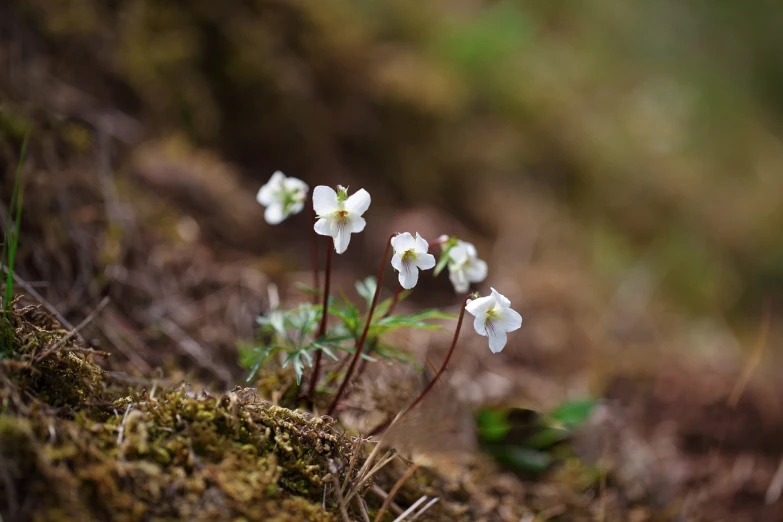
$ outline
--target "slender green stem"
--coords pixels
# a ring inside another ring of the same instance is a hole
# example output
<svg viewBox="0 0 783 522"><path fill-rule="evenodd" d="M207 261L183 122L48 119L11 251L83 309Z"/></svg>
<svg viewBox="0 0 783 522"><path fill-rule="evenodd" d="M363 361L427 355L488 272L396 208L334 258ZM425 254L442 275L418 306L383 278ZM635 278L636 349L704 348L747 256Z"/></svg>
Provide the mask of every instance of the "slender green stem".
<svg viewBox="0 0 783 522"><path fill-rule="evenodd" d="M366 340L381 291L386 264L386 260L388 256L391 245L391 239L395 236L391 235L387 241L381 263L375 291L373 297L362 334L356 345L355 351L348 369L329 409L327 414L331 416L336 408L350 380L362 351L363 346Z"/></svg>
<svg viewBox="0 0 783 522"><path fill-rule="evenodd" d="M471 297L467 295L462 304L458 320L450 348L440 369L418 396L402 413L401 417L408 413L420 403L435 385L445 371L456 347L458 338L464 318L467 302ZM388 427L390 423L390 420L387 421L373 429L367 436L376 435Z"/></svg>
<svg viewBox="0 0 783 522"><path fill-rule="evenodd" d="M0 353L10 353L12 348L13 334L11 327L7 323L7 317L10 311L13 293L15 257L20 234L23 193L23 188L21 180L23 166L26 158L26 154L29 137L29 133L24 139L17 168L9 211L9 219L13 219L13 223L6 223L2 252L0 259L7 267L6 285L3 298L2 317L3 342L0 348Z"/></svg>
<svg viewBox="0 0 783 522"><path fill-rule="evenodd" d="M327 241L327 247L324 290L323 296L322 315L316 338L318 339L322 338L326 335L328 312L328 302L330 293L330 289L332 262L332 244ZM313 400L319 376L323 352L319 349L315 355L315 360L309 386L307 397L309 401Z"/></svg>

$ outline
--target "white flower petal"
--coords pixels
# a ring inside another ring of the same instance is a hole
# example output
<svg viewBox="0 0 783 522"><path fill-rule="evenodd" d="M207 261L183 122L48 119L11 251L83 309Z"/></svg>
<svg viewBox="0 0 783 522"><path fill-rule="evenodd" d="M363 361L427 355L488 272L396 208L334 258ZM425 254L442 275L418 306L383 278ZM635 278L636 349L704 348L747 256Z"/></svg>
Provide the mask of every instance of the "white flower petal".
<svg viewBox="0 0 783 522"><path fill-rule="evenodd" d="M482 336L487 336L488 334L486 326L486 317L484 314L480 314L475 317L474 322L474 328L477 333Z"/></svg>
<svg viewBox="0 0 783 522"><path fill-rule="evenodd" d="M510 300L498 292L493 288L491 288L491 297L495 299L499 306L503 308L510 308Z"/></svg>
<svg viewBox="0 0 783 522"><path fill-rule="evenodd" d="M350 218L346 228L351 233L357 233L361 232L365 229L366 221L363 217L355 216Z"/></svg>
<svg viewBox="0 0 783 522"><path fill-rule="evenodd" d="M337 254L341 254L345 252L349 244L351 235L349 231L344 227L340 227L338 226L333 236L334 238L334 244L335 250Z"/></svg>
<svg viewBox="0 0 783 522"><path fill-rule="evenodd" d="M497 310L497 316L493 321L495 328L499 331L501 330L507 332L515 331L521 327L522 323L522 316L514 310L510 308Z"/></svg>
<svg viewBox="0 0 783 522"><path fill-rule="evenodd" d="M485 314L490 308L496 304L494 298L490 296L478 298L473 300L469 303L465 307L468 312L475 316L480 316Z"/></svg>
<svg viewBox="0 0 783 522"><path fill-rule="evenodd" d="M320 185L315 187L313 194L313 204L315 212L319 217L329 215L340 209L336 193L331 187Z"/></svg>
<svg viewBox="0 0 783 522"><path fill-rule="evenodd" d="M436 265L436 261L434 255L427 253L422 254L417 255L416 263L419 269L423 270L427 270L432 269Z"/></svg>
<svg viewBox="0 0 783 522"><path fill-rule="evenodd" d="M461 242L463 247L464 247L466 253L469 258L476 258L477 256L477 252L476 248L473 243L465 242Z"/></svg>
<svg viewBox="0 0 783 522"><path fill-rule="evenodd" d="M365 189L361 189L349 197L347 199L344 203L345 209L349 212L361 216L369 208L371 201L369 193Z"/></svg>
<svg viewBox="0 0 783 522"><path fill-rule="evenodd" d="M303 181L292 177L288 177L283 182L283 187L287 192L292 193L296 193L305 194L309 189L308 185Z"/></svg>
<svg viewBox="0 0 783 522"><path fill-rule="evenodd" d="M398 253L396 253L392 256L391 263L391 264L394 269L398 271L403 271L402 255Z"/></svg>
<svg viewBox="0 0 783 522"><path fill-rule="evenodd" d="M328 219L322 218L317 220L314 226L314 229L317 234L327 236L332 236L332 230L331 223Z"/></svg>
<svg viewBox="0 0 783 522"><path fill-rule="evenodd" d="M459 243L451 248L448 253L451 262L458 265L462 265L466 263L469 259L469 258L465 244Z"/></svg>
<svg viewBox="0 0 783 522"><path fill-rule="evenodd" d="M506 332L502 330L497 329L495 330L488 331L489 349L494 353L498 353L503 350L503 349L507 343L507 336Z"/></svg>
<svg viewBox="0 0 783 522"><path fill-rule="evenodd" d="M405 289L412 289L416 284L418 280L419 272L417 268L411 263L404 263L402 268L399 272L399 281L401 286Z"/></svg>
<svg viewBox="0 0 783 522"><path fill-rule="evenodd" d="M486 262L479 259L475 259L464 267L465 276L471 283L480 283L486 279L488 271L488 266Z"/></svg>
<svg viewBox="0 0 783 522"><path fill-rule="evenodd" d="M267 183L259 189L256 199L258 203L264 206L267 206L274 203L276 199L274 195L275 191L271 185Z"/></svg>
<svg viewBox="0 0 783 522"><path fill-rule="evenodd" d="M405 233L398 234L391 239L392 246L396 252L402 253L408 250L414 249L416 245L416 242L413 236L407 232L403 232Z"/></svg>
<svg viewBox="0 0 783 522"><path fill-rule="evenodd" d="M282 205L276 202L266 207L264 214L264 217L267 223L271 225L276 225L282 222L287 216Z"/></svg>
<svg viewBox="0 0 783 522"><path fill-rule="evenodd" d="M427 252L428 250L429 244L424 238L423 239L417 231L415 240L416 244L416 249L421 252Z"/></svg>
<svg viewBox="0 0 783 522"><path fill-rule="evenodd" d="M468 291L469 286L469 282L466 276L465 271L450 264L449 267L449 278L455 289L455 292L459 293L463 293Z"/></svg>
<svg viewBox="0 0 783 522"><path fill-rule="evenodd" d="M291 215L300 213L304 208L304 202L302 201L298 201L300 202L295 202L290 204L288 208L288 214Z"/></svg>

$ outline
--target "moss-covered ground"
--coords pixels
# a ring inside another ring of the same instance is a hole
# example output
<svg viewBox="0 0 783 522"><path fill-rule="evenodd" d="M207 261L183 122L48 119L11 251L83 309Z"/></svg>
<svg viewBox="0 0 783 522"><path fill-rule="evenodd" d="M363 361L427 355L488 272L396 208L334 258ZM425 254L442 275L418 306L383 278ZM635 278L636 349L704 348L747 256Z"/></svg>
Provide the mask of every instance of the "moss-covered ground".
<svg viewBox="0 0 783 522"><path fill-rule="evenodd" d="M213 520L336 521L333 495L322 504L324 488L336 470L341 485L345 480L352 449L358 447L329 421L268 404L249 390L238 390L219 395L192 392L186 384L170 389L132 387L113 377L94 362L97 353L77 345L73 339L56 346L67 333L36 307L20 308L12 317L17 352L0 362L0 400L0 511L11 520Z"/></svg>

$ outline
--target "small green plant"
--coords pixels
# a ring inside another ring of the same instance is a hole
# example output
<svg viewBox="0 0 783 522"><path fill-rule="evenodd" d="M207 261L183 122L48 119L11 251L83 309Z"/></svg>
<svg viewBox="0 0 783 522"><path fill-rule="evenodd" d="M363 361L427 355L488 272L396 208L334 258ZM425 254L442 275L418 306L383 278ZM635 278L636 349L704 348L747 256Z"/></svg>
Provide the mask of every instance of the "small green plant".
<svg viewBox="0 0 783 522"><path fill-rule="evenodd" d="M401 328L431 329L439 327L437 321L455 318L450 314L431 309L409 314L395 314L396 305L416 286L421 272L435 268L436 275L448 266L450 279L458 295L467 292L471 284L483 282L487 275L487 263L479 259L474 245L446 235L440 237L432 244L441 246L441 257L439 261L429 252L430 244L417 233L402 232L390 235L381 262L377 278L368 277L356 282L356 290L365 302L361 309L344 295L337 299L331 293L332 246L338 255L347 251L352 234L362 233L367 225L364 215L370 207L371 197L363 188L349 195L348 188L340 186L335 190L326 186L317 186L313 191L312 208L316 221L310 229L312 235L313 259L317 260L318 235L332 239L327 247L323 289L320 288L317 261L313 267L317 289L300 285L300 289L312 297L311 302L288 308L276 306L259 319L258 344L240 350L240 362L251 371L247 380L253 380L263 365L276 358L283 367L292 366L299 386L307 369L311 371L306 397L312 402L316 391L333 395L327 414L334 413L351 379L362 372L366 363L380 359L412 363L411 355L383 341L385 334ZM403 413L416 407L443 374L456 346L465 311L475 316L474 327L478 334L487 337L491 351L496 354L506 346L508 333L521 327L522 319L503 295L492 289L491 295L484 297L474 294L464 296L450 349L435 376ZM287 218L302 211L309 187L301 180L287 177L279 171L259 191L256 200L265 207L265 220L274 226ZM398 277L399 286L391 298L380 300L384 273L389 260ZM321 363L324 356L339 363L320 387ZM388 421L373 430L372 435L388 426ZM339 380L340 384L334 392L329 386Z"/></svg>
<svg viewBox="0 0 783 522"><path fill-rule="evenodd" d="M0 358L8 357L12 353L13 347L13 329L9 319L13 298L14 268L18 243L20 235L21 215L23 200L22 170L25 161L29 135L27 135L22 144L19 160L17 164L16 174L9 209L9 215L5 224L2 250L0 256L6 275L2 309L2 329L0 343Z"/></svg>
<svg viewBox="0 0 783 522"><path fill-rule="evenodd" d="M513 407L507 408L482 408L476 415L477 434L481 447L499 462L510 469L525 475L537 475L547 471L570 454L570 449L567 444L576 430L587 421L596 404L595 400L589 398L564 402L550 412L542 413L527 409Z"/></svg>
<svg viewBox="0 0 783 522"><path fill-rule="evenodd" d="M313 367L315 354L320 352L334 361L338 361L340 355L352 356L355 352L355 344L361 335L376 287L376 279L369 277L356 283L357 293L366 300L366 308L364 312L345 296L329 299L327 311L337 321L323 337L317 337L316 332L321 320L321 306L305 303L289 309L277 308L257 319L259 326L258 335L260 342L253 346L243 348L240 355L242 365L250 370L248 381L252 381L261 367L277 355L283 367L292 365L299 385L306 369ZM413 362L410 354L382 341L382 335L394 330L403 328L432 329L440 328L437 320L454 319L453 315L431 309L407 315L390 314L394 298L388 298L376 306L376 312L367 334L367 344L375 349L360 354L360 358L373 363L379 359L408 363ZM299 285L300 290L317 295L318 291L309 286ZM404 294L396 300L405 299Z"/></svg>

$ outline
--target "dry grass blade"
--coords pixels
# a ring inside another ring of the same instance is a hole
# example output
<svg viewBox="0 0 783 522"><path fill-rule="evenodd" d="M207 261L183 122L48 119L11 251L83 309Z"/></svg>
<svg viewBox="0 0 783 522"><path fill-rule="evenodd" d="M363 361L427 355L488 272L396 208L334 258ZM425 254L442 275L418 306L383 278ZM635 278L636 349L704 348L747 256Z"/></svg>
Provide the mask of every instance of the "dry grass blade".
<svg viewBox="0 0 783 522"><path fill-rule="evenodd" d="M428 502L412 517L408 520L408 522L412 522L419 518L422 515L431 507L440 500L437 496Z"/></svg>
<svg viewBox="0 0 783 522"><path fill-rule="evenodd" d="M765 502L768 506L778 501L783 491L783 459L781 459L778 467L765 493Z"/></svg>
<svg viewBox="0 0 783 522"><path fill-rule="evenodd" d="M755 369L761 361L767 342L771 318L771 306L767 303L763 320L757 341L752 354L744 368L728 400L728 405L733 408L737 406L744 390L749 382Z"/></svg>
<svg viewBox="0 0 783 522"><path fill-rule="evenodd" d="M39 359L49 353L56 351L72 338L78 334L78 332L91 323L110 302L110 298L108 296L103 298L93 311L80 323L72 330L67 334L61 338L49 348L43 351L38 357Z"/></svg>
<svg viewBox="0 0 783 522"><path fill-rule="evenodd" d="M164 317L160 322L163 333L171 339L176 342L178 346L200 366L214 375L224 383L232 383L232 377L229 371L224 367L215 363L211 354L206 350L194 339L180 327L172 321Z"/></svg>
<svg viewBox="0 0 783 522"><path fill-rule="evenodd" d="M341 516L345 522L352 522L348 515L346 504L346 501L342 493L338 477L338 471L333 461L329 461L329 466L330 472L332 476L333 488L335 492L340 510Z"/></svg>
<svg viewBox="0 0 783 522"><path fill-rule="evenodd" d="M34 287L15 273L13 275L14 283L20 286L31 296L49 311L65 329L70 330L74 329L73 325L49 302L38 292L36 291ZM1 265L3 272L7 275L8 273L8 267Z"/></svg>
<svg viewBox="0 0 783 522"><path fill-rule="evenodd" d="M125 424L130 412L133 408L133 404L129 404L124 414L118 430L117 445L118 446L122 445L124 437Z"/></svg>
<svg viewBox="0 0 783 522"><path fill-rule="evenodd" d="M356 483L346 497L346 501L350 501L361 489L365 483L390 462L398 456L395 450L389 450L384 455L374 467L362 475L360 475Z"/></svg>
<svg viewBox="0 0 783 522"><path fill-rule="evenodd" d="M410 478L420 465L419 463L413 463L395 484L385 499L374 520L374 522L378 522L380 521L399 490Z"/></svg>
<svg viewBox="0 0 783 522"><path fill-rule="evenodd" d="M362 498L357 497L356 502L359 507L359 511L362 516L363 522L370 522L368 510L367 506L365 502Z"/></svg>
<svg viewBox="0 0 783 522"><path fill-rule="evenodd" d="M428 496L424 495L415 502L406 510L402 514L396 518L393 522L402 522L410 515L415 512L419 505L425 502L428 498Z"/></svg>
<svg viewBox="0 0 783 522"><path fill-rule="evenodd" d="M344 495L348 486L351 482L351 475L355 467L359 454L359 450L363 441L360 437L357 437L352 448L351 458L350 458L348 470L346 474L346 477L341 489L341 493Z"/></svg>
<svg viewBox="0 0 783 522"><path fill-rule="evenodd" d="M382 499L384 500L390 495L375 483L372 487L372 491ZM398 505L392 501L389 506L392 511L398 516L403 513L403 509Z"/></svg>

